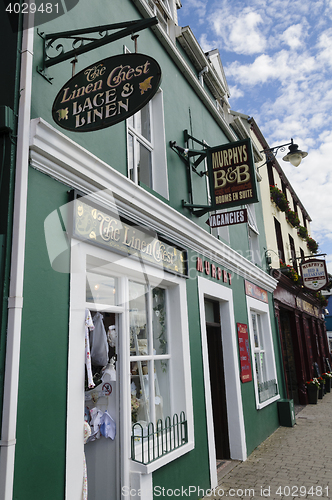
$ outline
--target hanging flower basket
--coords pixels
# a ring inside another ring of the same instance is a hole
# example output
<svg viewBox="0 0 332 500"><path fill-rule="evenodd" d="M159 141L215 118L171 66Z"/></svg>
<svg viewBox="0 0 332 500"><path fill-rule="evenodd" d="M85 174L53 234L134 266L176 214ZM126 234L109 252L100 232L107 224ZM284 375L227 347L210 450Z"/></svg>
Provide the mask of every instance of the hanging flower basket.
<svg viewBox="0 0 332 500"><path fill-rule="evenodd" d="M298 227L300 224L300 222L298 216L295 211L289 210L287 211L286 212L286 218L289 223L294 227Z"/></svg>
<svg viewBox="0 0 332 500"><path fill-rule="evenodd" d="M321 307L326 307L328 303L328 301L326 297L320 292L316 292L315 295L317 299L320 304Z"/></svg>
<svg viewBox="0 0 332 500"><path fill-rule="evenodd" d="M284 194L280 189L275 186L270 186L270 191L271 201L273 201L280 210L284 212L288 210L289 210L289 204Z"/></svg>
<svg viewBox="0 0 332 500"><path fill-rule="evenodd" d="M297 229L298 236L303 239L307 239L308 235L308 231L307 231L306 227L302 226L298 226Z"/></svg>
<svg viewBox="0 0 332 500"><path fill-rule="evenodd" d="M307 246L309 250L313 253L317 253L319 245L314 239L309 236L307 238Z"/></svg>
<svg viewBox="0 0 332 500"><path fill-rule="evenodd" d="M293 282L297 283L299 279L299 276L293 266L287 265L280 260L280 267L283 271L281 272L293 281Z"/></svg>

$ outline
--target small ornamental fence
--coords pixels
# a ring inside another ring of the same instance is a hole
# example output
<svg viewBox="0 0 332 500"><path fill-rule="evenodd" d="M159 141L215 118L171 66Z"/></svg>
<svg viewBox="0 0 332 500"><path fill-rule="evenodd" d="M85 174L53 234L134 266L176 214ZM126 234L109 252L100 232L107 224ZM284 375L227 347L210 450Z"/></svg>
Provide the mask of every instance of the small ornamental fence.
<svg viewBox="0 0 332 500"><path fill-rule="evenodd" d="M187 422L185 413L181 412L180 417L174 413L172 420L169 416L165 418L165 423L160 418L155 425L151 422L145 425L145 423L136 422L132 427L131 446L131 456L132 460L146 465L163 456L179 448L188 442Z"/></svg>
<svg viewBox="0 0 332 500"><path fill-rule="evenodd" d="M274 379L261 383L259 383L258 388L259 398L259 402L262 403L275 396L278 395L278 387L277 383L275 379Z"/></svg>

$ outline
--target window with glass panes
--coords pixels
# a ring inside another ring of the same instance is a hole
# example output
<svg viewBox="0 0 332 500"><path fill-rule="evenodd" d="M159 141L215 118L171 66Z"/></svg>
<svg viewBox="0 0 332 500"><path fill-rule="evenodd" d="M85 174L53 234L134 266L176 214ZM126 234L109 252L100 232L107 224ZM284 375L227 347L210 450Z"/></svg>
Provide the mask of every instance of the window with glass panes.
<svg viewBox="0 0 332 500"><path fill-rule="evenodd" d="M133 281L129 281L129 311L130 333L130 354L132 423L139 422L149 423L153 422L155 426L157 421L170 415L169 372L169 361L170 357L168 345L166 305L167 297L167 291L159 287L154 287Z"/></svg>
<svg viewBox="0 0 332 500"><path fill-rule="evenodd" d="M278 390L272 340L271 333L268 323L269 319L267 313L261 313L256 310L251 309L250 313L251 319L251 329L253 357L253 363L255 366L255 379L258 402L259 405L264 404L274 398L279 397Z"/></svg>
<svg viewBox="0 0 332 500"><path fill-rule="evenodd" d="M167 166L163 100L163 93L160 88L158 91L149 103L139 111L127 120L127 147L128 169L128 176L134 183L145 186L157 192L168 200L168 187Z"/></svg>
<svg viewBox="0 0 332 500"><path fill-rule="evenodd" d="M265 352L263 344L262 334L261 319L260 315L255 312L251 312L252 324L254 339L254 347L255 365L257 377L258 384L261 384L266 381L266 371Z"/></svg>
<svg viewBox="0 0 332 500"><path fill-rule="evenodd" d="M129 178L134 182L138 184L142 183L151 188L152 188L152 158L151 158L153 147L151 133L151 106L149 102L147 105L134 115L128 119L128 169Z"/></svg>

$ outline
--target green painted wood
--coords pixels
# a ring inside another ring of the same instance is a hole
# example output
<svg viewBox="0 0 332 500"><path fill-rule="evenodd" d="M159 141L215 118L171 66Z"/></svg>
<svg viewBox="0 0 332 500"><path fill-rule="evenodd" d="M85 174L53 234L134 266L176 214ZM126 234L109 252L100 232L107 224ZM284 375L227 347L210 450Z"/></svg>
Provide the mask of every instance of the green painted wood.
<svg viewBox="0 0 332 500"><path fill-rule="evenodd" d="M69 274L54 271L50 264L44 236L44 220L51 212L68 201L67 187L30 168L29 177L29 185L23 307L19 381L16 457L15 461L14 498L25 500L40 498L59 500L64 498L66 430L67 362L69 307Z"/></svg>

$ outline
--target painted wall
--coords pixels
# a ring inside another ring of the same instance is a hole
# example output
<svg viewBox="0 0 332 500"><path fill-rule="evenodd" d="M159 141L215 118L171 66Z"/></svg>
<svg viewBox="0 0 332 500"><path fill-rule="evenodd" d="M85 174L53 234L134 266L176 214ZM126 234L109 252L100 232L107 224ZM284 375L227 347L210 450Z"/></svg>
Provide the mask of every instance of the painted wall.
<svg viewBox="0 0 332 500"><path fill-rule="evenodd" d="M44 234L44 220L51 212L68 201L67 187L31 168L29 174L29 186L24 288L24 297L19 381L17 435L14 486L14 499L47 498L61 500L64 496L66 428L67 357L69 310L69 274L54 271L50 265Z"/></svg>

